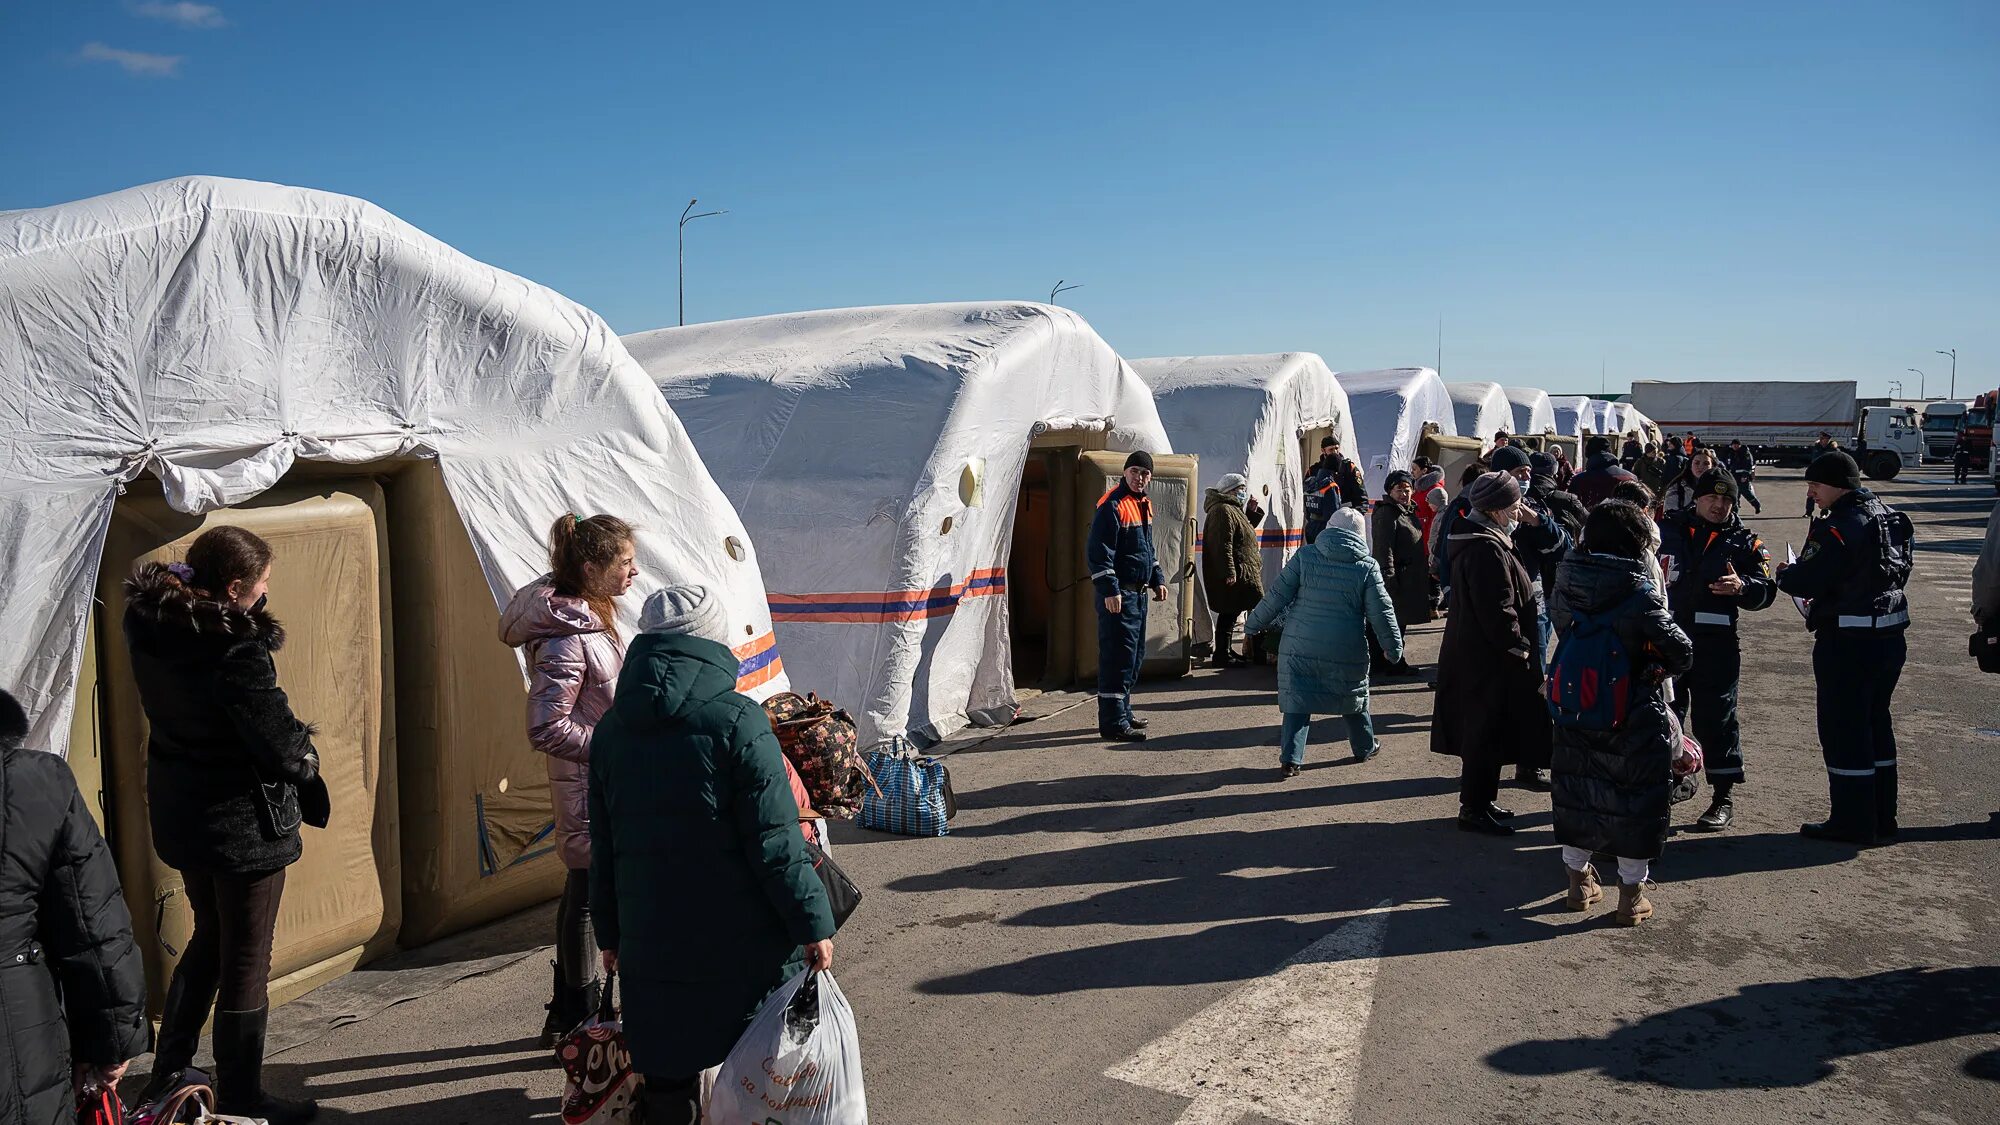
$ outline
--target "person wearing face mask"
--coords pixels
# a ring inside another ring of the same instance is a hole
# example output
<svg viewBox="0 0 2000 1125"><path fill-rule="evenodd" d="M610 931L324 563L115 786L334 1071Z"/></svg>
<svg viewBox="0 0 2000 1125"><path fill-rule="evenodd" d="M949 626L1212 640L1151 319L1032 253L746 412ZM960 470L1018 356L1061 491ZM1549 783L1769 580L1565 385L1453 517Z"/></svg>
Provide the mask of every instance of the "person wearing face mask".
<svg viewBox="0 0 2000 1125"><path fill-rule="evenodd" d="M1154 473L1151 454L1137 450L1128 456L1119 482L1099 500L1087 537L1086 559L1097 600L1098 640L1098 707L1100 736L1108 741L1143 742L1148 721L1133 715L1130 697L1143 661L1148 599L1165 602L1167 585L1154 548L1152 504L1147 494Z"/></svg>
<svg viewBox="0 0 2000 1125"><path fill-rule="evenodd" d="M1249 498L1247 478L1232 472L1222 477L1217 486L1208 490L1205 500L1205 521L1202 538L1202 578L1209 607L1216 617L1213 665L1218 668L1248 661L1234 653L1231 647L1238 618L1256 606L1263 596L1263 578L1257 533L1246 509Z"/></svg>
<svg viewBox="0 0 2000 1125"><path fill-rule="evenodd" d="M1496 804L1501 771L1510 762L1522 771L1547 770L1551 746L1550 717L1542 692L1542 666L1533 653L1539 639L1536 588L1514 547L1513 536L1524 514L1521 485L1509 472L1490 472L1474 480L1463 495L1471 510L1449 528L1452 601L1438 660L1431 750L1461 759L1460 806L1457 823L1462 830L1500 836L1513 835L1512 812Z"/></svg>
<svg viewBox="0 0 2000 1125"><path fill-rule="evenodd" d="M1721 831L1733 823L1732 790L1745 779L1737 708L1741 669L1741 649L1736 627L1740 610L1759 611L1773 604L1776 594L1769 553L1761 539L1738 519L1736 483L1728 473L1714 470L1697 481L1693 506L1668 513L1660 523L1670 605L1676 623L1693 639L1693 665L1677 679L1673 706L1701 744L1713 802L1694 824L1696 831Z"/></svg>
<svg viewBox="0 0 2000 1125"><path fill-rule="evenodd" d="M264 1091L262 1078L271 952L286 869L302 857L301 825L327 826L331 808L310 726L296 718L277 677L273 654L284 644L284 629L264 607L274 558L271 546L248 529L225 525L211 528L193 541L182 564L142 563L127 582L123 629L142 706L148 721L147 797L154 848L162 861L181 875L195 926L168 989L151 1080L142 1101L164 1092L192 1061L212 1003L217 1111L283 1125L310 1120L318 1109L311 1100L290 1101Z"/></svg>
<svg viewBox="0 0 2000 1125"><path fill-rule="evenodd" d="M623 662L625 644L616 627L615 599L628 592L637 576L634 528L617 517L601 514L581 519L567 512L556 520L549 532L549 572L516 592L502 616L498 638L509 647L524 649L531 674L527 716L529 743L545 757L555 815L556 846L569 873L558 909L553 991L542 1032L542 1046L552 1046L596 1010L600 996L589 902L590 839L586 784L596 723L610 707Z"/></svg>

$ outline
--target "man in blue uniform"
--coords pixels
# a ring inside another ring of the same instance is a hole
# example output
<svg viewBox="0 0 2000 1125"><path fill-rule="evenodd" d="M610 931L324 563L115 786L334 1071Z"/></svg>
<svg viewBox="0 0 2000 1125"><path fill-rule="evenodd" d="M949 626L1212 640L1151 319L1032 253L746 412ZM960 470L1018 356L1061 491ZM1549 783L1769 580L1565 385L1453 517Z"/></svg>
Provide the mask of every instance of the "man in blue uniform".
<svg viewBox="0 0 2000 1125"><path fill-rule="evenodd" d="M1127 457L1121 482L1100 499L1090 528L1086 556L1097 598L1099 676L1097 690L1100 736L1111 741L1143 742L1146 720L1134 717L1129 699L1143 661L1148 591L1154 601L1165 601L1167 592L1163 573L1155 555L1151 504L1147 493L1153 474L1152 457L1140 450Z"/></svg>
<svg viewBox="0 0 2000 1125"><path fill-rule="evenodd" d="M1334 512L1343 506L1365 506L1367 498L1358 465L1342 455L1339 437L1329 435L1321 440L1322 456L1309 470L1305 484L1304 511L1304 539L1307 544L1314 543Z"/></svg>
<svg viewBox="0 0 2000 1125"><path fill-rule="evenodd" d="M1739 520L1734 477L1716 469L1695 482L1693 506L1665 515L1661 522L1662 554L1672 615L1693 642L1693 665L1677 680L1674 707L1702 745L1713 802L1692 826L1699 831L1721 831L1733 823L1732 789L1745 779L1737 709L1742 660L1737 628L1739 610L1763 610L1775 601L1776 585L1771 576L1769 552L1759 537Z"/></svg>
<svg viewBox="0 0 2000 1125"><path fill-rule="evenodd" d="M1826 511L1824 518L1814 521L1798 563L1778 567L1778 587L1791 596L1811 599L1807 622L1815 637L1813 662L1817 691L1817 726L1829 778L1831 813L1826 821L1801 825L1803 836L1868 846L1894 838L1897 831L1897 753L1891 715L1891 697L1905 662L1909 614L1904 589L1913 564L1913 528L1907 516L1890 508L1863 486L1855 459L1835 449L1816 458L1806 472L1810 501Z"/></svg>

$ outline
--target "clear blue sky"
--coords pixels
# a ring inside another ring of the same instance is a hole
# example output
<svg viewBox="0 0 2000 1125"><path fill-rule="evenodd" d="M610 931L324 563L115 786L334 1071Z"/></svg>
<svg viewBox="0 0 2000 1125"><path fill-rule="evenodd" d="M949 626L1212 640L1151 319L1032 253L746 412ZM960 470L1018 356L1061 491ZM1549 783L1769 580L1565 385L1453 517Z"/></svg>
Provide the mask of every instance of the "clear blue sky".
<svg viewBox="0 0 2000 1125"><path fill-rule="evenodd" d="M1870 394L1917 366L1941 389L1949 362L1932 349L1959 348L1961 396L2000 379L2000 6L1989 2L1633 5L1021 4L308 3L70 1L0 5L0 208L46 205L182 174L209 172L363 195L473 255L563 290L627 333L674 322L673 220L689 196L733 213L690 227L690 319L871 303L1046 296L1059 277L1084 285L1064 298L1127 356L1314 349L1338 369L1431 363L1442 313L1445 374L1581 391L1638 378L1856 378Z"/></svg>

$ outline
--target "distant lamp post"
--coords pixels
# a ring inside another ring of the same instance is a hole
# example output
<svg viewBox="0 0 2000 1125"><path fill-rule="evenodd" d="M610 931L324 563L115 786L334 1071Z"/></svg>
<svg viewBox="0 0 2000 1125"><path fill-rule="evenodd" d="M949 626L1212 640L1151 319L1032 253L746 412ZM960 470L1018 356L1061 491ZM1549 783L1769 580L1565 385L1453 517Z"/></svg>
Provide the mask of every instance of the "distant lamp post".
<svg viewBox="0 0 2000 1125"><path fill-rule="evenodd" d="M1920 389L1919 398L1923 400L1925 385L1924 380L1926 375L1920 369L1910 368L1905 370L1920 375Z"/></svg>
<svg viewBox="0 0 2000 1125"><path fill-rule="evenodd" d="M1890 380L1887 385L1892 389L1892 397L1899 399L1904 397L1904 385L1902 381L1894 380Z"/></svg>
<svg viewBox="0 0 2000 1125"><path fill-rule="evenodd" d="M1955 348L1944 350L1938 350L1935 354L1948 355L1951 360L1951 380L1948 398L1955 398L1955 382L1956 352Z"/></svg>
<svg viewBox="0 0 2000 1125"><path fill-rule="evenodd" d="M677 246L679 265L679 324L685 326L685 252L684 231L689 222L702 218L726 214L728 210L719 210L690 215L698 200L692 198L680 218L677 230Z"/></svg>
<svg viewBox="0 0 2000 1125"><path fill-rule="evenodd" d="M1060 279L1050 293L1049 303L1053 305L1057 303L1057 297L1062 293L1074 290L1082 287L1080 283L1076 285L1066 285L1064 281Z"/></svg>

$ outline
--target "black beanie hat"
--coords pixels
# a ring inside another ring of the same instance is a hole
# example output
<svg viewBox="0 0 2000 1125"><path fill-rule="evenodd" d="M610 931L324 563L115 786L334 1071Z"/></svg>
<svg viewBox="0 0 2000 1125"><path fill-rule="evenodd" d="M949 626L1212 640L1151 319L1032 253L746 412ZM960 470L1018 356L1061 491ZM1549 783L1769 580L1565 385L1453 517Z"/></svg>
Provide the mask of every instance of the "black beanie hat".
<svg viewBox="0 0 2000 1125"><path fill-rule="evenodd" d="M1489 468L1494 471L1511 471L1518 468L1529 468L1531 463L1528 453L1519 447L1508 445L1497 448L1489 457Z"/></svg>
<svg viewBox="0 0 2000 1125"><path fill-rule="evenodd" d="M1530 454L1529 460L1532 474L1540 476L1553 476L1557 468L1556 458L1546 451L1536 451Z"/></svg>
<svg viewBox="0 0 2000 1125"><path fill-rule="evenodd" d="M0 747L8 747L17 746L26 737L29 727L25 713L16 699L4 690L0 690Z"/></svg>
<svg viewBox="0 0 2000 1125"><path fill-rule="evenodd" d="M1859 467L1851 456L1841 450L1834 450L1818 456L1806 470L1805 477L1806 481L1852 490L1862 488Z"/></svg>
<svg viewBox="0 0 2000 1125"><path fill-rule="evenodd" d="M1735 503L1739 498L1739 489L1731 475L1712 470L1697 480L1694 489L1694 497L1699 498L1712 495L1725 497Z"/></svg>
<svg viewBox="0 0 2000 1125"><path fill-rule="evenodd" d="M1153 460L1149 452L1142 450L1131 452L1124 464L1124 468L1129 469L1135 467L1142 468L1150 472L1154 470Z"/></svg>

